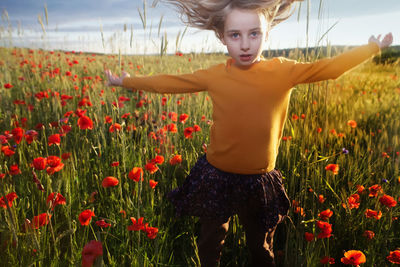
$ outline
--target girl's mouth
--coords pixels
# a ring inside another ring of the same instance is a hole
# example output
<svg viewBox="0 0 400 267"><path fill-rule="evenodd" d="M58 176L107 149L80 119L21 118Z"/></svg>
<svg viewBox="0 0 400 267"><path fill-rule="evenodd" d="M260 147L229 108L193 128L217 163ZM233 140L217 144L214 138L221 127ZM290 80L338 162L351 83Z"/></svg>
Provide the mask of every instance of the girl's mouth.
<svg viewBox="0 0 400 267"><path fill-rule="evenodd" d="M242 61L246 62L251 60L251 55L245 54L247 55L240 55L240 57L241 61Z"/></svg>

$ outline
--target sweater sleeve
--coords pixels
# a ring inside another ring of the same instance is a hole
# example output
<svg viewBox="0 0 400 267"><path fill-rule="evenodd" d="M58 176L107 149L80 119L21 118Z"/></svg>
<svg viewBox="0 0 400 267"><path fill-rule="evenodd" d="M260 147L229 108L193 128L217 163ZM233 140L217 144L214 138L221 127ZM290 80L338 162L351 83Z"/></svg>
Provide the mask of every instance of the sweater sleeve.
<svg viewBox="0 0 400 267"><path fill-rule="evenodd" d="M137 77L128 77L124 78L122 86L126 88L132 88L138 90L142 90L150 92L178 94L179 93L190 93L202 91L207 91L207 84L208 70L198 70L191 74L171 75L164 74L160 75Z"/></svg>
<svg viewBox="0 0 400 267"><path fill-rule="evenodd" d="M290 71L290 77L293 85L304 83L308 83L337 78L345 72L351 69L379 52L380 50L378 45L374 43L370 43L370 44L357 47L331 58L327 58L310 63L301 63L294 61Z"/></svg>

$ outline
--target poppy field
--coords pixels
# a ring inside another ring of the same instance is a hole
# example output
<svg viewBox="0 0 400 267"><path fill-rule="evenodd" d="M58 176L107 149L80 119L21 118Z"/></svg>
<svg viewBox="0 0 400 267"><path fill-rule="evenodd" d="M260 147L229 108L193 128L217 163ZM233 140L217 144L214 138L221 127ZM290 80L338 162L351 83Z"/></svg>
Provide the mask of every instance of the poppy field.
<svg viewBox="0 0 400 267"><path fill-rule="evenodd" d="M198 219L194 217L176 217L172 205L165 197L168 192L182 184L198 157L207 151L208 133L212 120L211 101L206 93L162 95L105 86L104 67L120 74L123 69L133 75L154 75L158 73L181 74L225 62L226 56L222 54L181 54L158 56L132 56L102 55L69 51L49 51L15 48L0 48L0 257L3 266L199 266L196 242L199 231ZM322 266L335 265L388 266L400 264L400 171L400 92L400 65L376 65L369 61L335 80L297 86L293 91L276 165L282 172L286 189L292 203L288 218L278 227L275 237L275 255L277 263L283 266ZM234 216L223 251L221 266L246 266L249 262L244 232Z"/></svg>

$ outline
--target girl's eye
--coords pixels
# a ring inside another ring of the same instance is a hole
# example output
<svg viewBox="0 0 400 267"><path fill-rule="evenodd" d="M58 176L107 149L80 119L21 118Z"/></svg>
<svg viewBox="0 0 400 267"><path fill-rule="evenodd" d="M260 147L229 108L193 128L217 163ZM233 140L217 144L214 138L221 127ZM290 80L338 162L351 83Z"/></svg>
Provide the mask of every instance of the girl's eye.
<svg viewBox="0 0 400 267"><path fill-rule="evenodd" d="M239 33L232 33L231 36L233 38L238 38L239 37Z"/></svg>
<svg viewBox="0 0 400 267"><path fill-rule="evenodd" d="M251 35L253 37L257 37L259 33L257 32L252 32Z"/></svg>

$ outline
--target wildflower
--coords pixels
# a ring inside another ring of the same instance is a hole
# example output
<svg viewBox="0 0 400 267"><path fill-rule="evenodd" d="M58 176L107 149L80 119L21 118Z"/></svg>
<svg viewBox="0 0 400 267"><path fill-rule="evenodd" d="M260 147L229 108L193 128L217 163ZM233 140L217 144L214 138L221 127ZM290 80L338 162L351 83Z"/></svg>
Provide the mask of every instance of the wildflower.
<svg viewBox="0 0 400 267"><path fill-rule="evenodd" d="M98 193L97 191L93 191L90 195L89 202L92 203L95 201L95 195L99 194Z"/></svg>
<svg viewBox="0 0 400 267"><path fill-rule="evenodd" d="M313 241L315 236L314 235L313 233L305 232L305 236L304 234L306 240L309 242Z"/></svg>
<svg viewBox="0 0 400 267"><path fill-rule="evenodd" d="M317 238L329 238L331 236L332 230L332 225L326 222L321 221L317 221L317 227L322 231L318 234Z"/></svg>
<svg viewBox="0 0 400 267"><path fill-rule="evenodd" d="M397 204L396 200L392 197L388 195L384 194L383 196L379 198L379 202L384 205L388 207L395 207Z"/></svg>
<svg viewBox="0 0 400 267"><path fill-rule="evenodd" d="M329 210L331 209L327 209L319 213L319 215L318 215L321 219L322 220L326 220L330 218L333 214L333 211Z"/></svg>
<svg viewBox="0 0 400 267"><path fill-rule="evenodd" d="M102 182L102 185L104 188L113 187L117 185L118 185L119 182L117 178L111 176L107 176L109 177L104 178Z"/></svg>
<svg viewBox="0 0 400 267"><path fill-rule="evenodd" d="M5 83L7 84L4 84L4 88L6 89L10 89L14 86L9 83Z"/></svg>
<svg viewBox="0 0 400 267"><path fill-rule="evenodd" d="M347 125L348 125L352 128L356 128L357 126L357 122L353 120L348 120Z"/></svg>
<svg viewBox="0 0 400 267"><path fill-rule="evenodd" d="M117 160L116 162L112 162L110 165L111 167L115 167L119 166L119 162Z"/></svg>
<svg viewBox="0 0 400 267"><path fill-rule="evenodd" d="M390 251L390 252L389 256L386 257L389 262L396 264L400 264L400 250L396 250L394 251Z"/></svg>
<svg viewBox="0 0 400 267"><path fill-rule="evenodd" d="M47 163L49 166L48 168L47 166L46 172L50 175L61 170L64 166L64 164L62 163L60 158L56 156L51 156L47 157Z"/></svg>
<svg viewBox="0 0 400 267"><path fill-rule="evenodd" d="M102 220L96 221L96 225L102 228L106 228L111 226L111 224L106 222L105 221L103 218Z"/></svg>
<svg viewBox="0 0 400 267"><path fill-rule="evenodd" d="M135 219L137 218L131 217L132 225L129 225L128 228L129 231L136 231L143 230L145 227L144 223L143 225L143 220L144 218L142 217L137 220Z"/></svg>
<svg viewBox="0 0 400 267"><path fill-rule="evenodd" d="M70 154L72 153L66 152L62 154L61 157L64 161L65 160L70 159L68 158L72 155Z"/></svg>
<svg viewBox="0 0 400 267"><path fill-rule="evenodd" d="M186 114L181 114L179 117L179 123L180 121L183 125L185 123L189 116Z"/></svg>
<svg viewBox="0 0 400 267"><path fill-rule="evenodd" d="M377 197L378 193L382 193L383 191L380 185L376 184L374 185L370 187L369 186L369 190L370 192L369 197Z"/></svg>
<svg viewBox="0 0 400 267"><path fill-rule="evenodd" d="M93 129L93 123L91 119L89 117L82 115L78 120L78 122L77 122L80 129L84 130L85 129L89 129L89 130Z"/></svg>
<svg viewBox="0 0 400 267"><path fill-rule="evenodd" d="M362 235L364 236L368 239L370 239L370 240L374 238L375 234L374 232L369 230L365 230L364 234Z"/></svg>
<svg viewBox="0 0 400 267"><path fill-rule="evenodd" d="M60 140L61 142L60 135L58 134L54 134L50 136L49 135L48 141L48 145L50 146L54 144L59 145L60 145Z"/></svg>
<svg viewBox="0 0 400 267"><path fill-rule="evenodd" d="M173 112L169 112L168 115L168 117L172 120L170 121L176 122L177 120L177 113Z"/></svg>
<svg viewBox="0 0 400 267"><path fill-rule="evenodd" d="M374 219L378 220L382 217L382 213L380 210L379 212L371 209L366 209L365 213L364 213L367 218L376 218Z"/></svg>
<svg viewBox="0 0 400 267"><path fill-rule="evenodd" d="M139 167L134 167L129 173L128 175L129 179L133 180L137 182L139 182L139 180L143 180L143 169Z"/></svg>
<svg viewBox="0 0 400 267"><path fill-rule="evenodd" d="M109 128L109 132L112 133L116 131L121 131L121 125L119 123L116 123L112 124Z"/></svg>
<svg viewBox="0 0 400 267"><path fill-rule="evenodd" d="M342 154L348 154L349 152L346 148L342 148Z"/></svg>
<svg viewBox="0 0 400 267"><path fill-rule="evenodd" d="M160 155L158 155L153 159L151 161L152 163L157 164L162 164L164 161L164 157Z"/></svg>
<svg viewBox="0 0 400 267"><path fill-rule="evenodd" d="M158 228L154 227L150 227L146 226L144 230L146 233L148 238L151 239L155 239L158 233Z"/></svg>
<svg viewBox="0 0 400 267"><path fill-rule="evenodd" d="M344 253L344 257L341 258L341 262L346 265L351 265L356 266L366 262L366 258L364 254L360 251L356 250L350 250Z"/></svg>
<svg viewBox="0 0 400 267"><path fill-rule="evenodd" d="M12 192L8 194L4 197L4 196L0 198L0 207L7 208L7 203L6 205L5 199L7 199L8 206L11 207L12 207L12 202L17 198L18 198L17 194L14 192Z"/></svg>
<svg viewBox="0 0 400 267"><path fill-rule="evenodd" d="M300 118L295 114L293 114L292 117L293 120L297 120Z"/></svg>
<svg viewBox="0 0 400 267"><path fill-rule="evenodd" d="M15 154L15 151L13 150L8 146L3 146L2 145L1 150L4 154L5 156L10 157Z"/></svg>
<svg viewBox="0 0 400 267"><path fill-rule="evenodd" d="M81 212L78 218L81 224L81 225L86 226L84 225L89 225L93 216L95 216L94 212L92 210L88 209Z"/></svg>
<svg viewBox="0 0 400 267"><path fill-rule="evenodd" d="M321 264L328 264L332 265L330 264L335 264L335 262L334 258L327 256L325 256L321 258L320 261Z"/></svg>
<svg viewBox="0 0 400 267"><path fill-rule="evenodd" d="M320 128L317 128L317 133L321 133L322 132L322 128L318 127Z"/></svg>
<svg viewBox="0 0 400 267"><path fill-rule="evenodd" d="M66 200L64 196L59 193L53 192L51 193L50 193L46 201L46 204L51 206L52 210L54 210L55 206L60 205L64 205L66 204Z"/></svg>
<svg viewBox="0 0 400 267"><path fill-rule="evenodd" d="M103 253L102 243L99 241L92 240L86 244L82 251L82 267L91 267L96 259L98 257L104 254Z"/></svg>
<svg viewBox="0 0 400 267"><path fill-rule="evenodd" d="M365 187L362 185L358 185L356 186L357 188L357 193L360 194L364 192Z"/></svg>
<svg viewBox="0 0 400 267"><path fill-rule="evenodd" d="M21 141L24 135L24 130L22 128L18 127L16 128L14 128L11 132L11 133L16 144L19 144Z"/></svg>
<svg viewBox="0 0 400 267"><path fill-rule="evenodd" d="M182 156L180 155L174 155L170 160L170 165L176 165L181 163L182 161Z"/></svg>
<svg viewBox="0 0 400 267"><path fill-rule="evenodd" d="M19 168L17 164L13 164L15 165L11 165L9 169L9 174L12 175L16 175L21 174L21 170Z"/></svg>
<svg viewBox="0 0 400 267"><path fill-rule="evenodd" d="M355 194L351 195L348 199L348 208L351 209L355 208L358 209L360 205L360 196L358 194Z"/></svg>
<svg viewBox="0 0 400 267"><path fill-rule="evenodd" d="M155 181L151 179L150 178L149 183L149 184L152 189L156 188L154 187L159 183Z"/></svg>
<svg viewBox="0 0 400 267"><path fill-rule="evenodd" d="M48 224L51 218L51 215L47 213L43 213L36 216L35 215L32 221L33 221L30 225L32 228L37 229L40 227L44 226Z"/></svg>
<svg viewBox="0 0 400 267"><path fill-rule="evenodd" d="M168 132L175 133L178 131L177 128L176 124L172 123L168 125L167 124L166 130L168 130Z"/></svg>
<svg viewBox="0 0 400 267"><path fill-rule="evenodd" d="M338 174L339 169L339 165L337 164L328 164L325 168L325 170L330 171L335 175Z"/></svg>
<svg viewBox="0 0 400 267"><path fill-rule="evenodd" d="M150 162L146 164L145 167L146 170L149 171L150 174L153 174L159 170L159 168L153 163Z"/></svg>
<svg viewBox="0 0 400 267"><path fill-rule="evenodd" d="M194 131L193 127L188 127L184 129L184 135L186 139L192 138L192 134Z"/></svg>
<svg viewBox="0 0 400 267"><path fill-rule="evenodd" d="M324 198L324 197L321 193L318 197L318 200L321 204L325 202L326 198Z"/></svg>

